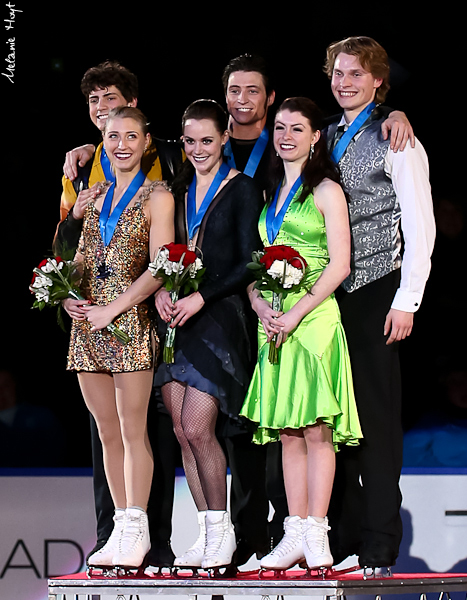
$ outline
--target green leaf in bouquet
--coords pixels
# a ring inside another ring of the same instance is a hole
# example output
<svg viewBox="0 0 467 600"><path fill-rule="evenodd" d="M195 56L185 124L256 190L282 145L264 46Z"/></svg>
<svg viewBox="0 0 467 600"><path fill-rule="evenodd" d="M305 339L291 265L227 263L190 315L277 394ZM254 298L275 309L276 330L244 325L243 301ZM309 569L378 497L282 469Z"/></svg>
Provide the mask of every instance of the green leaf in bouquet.
<svg viewBox="0 0 467 600"><path fill-rule="evenodd" d="M261 251L253 251L252 254L252 258L253 262L258 263L259 263L262 256L263 256L263 252Z"/></svg>
<svg viewBox="0 0 467 600"><path fill-rule="evenodd" d="M189 279L191 280L187 281L183 287L183 292L186 296L190 291L194 291L194 292L198 291L199 286L199 282L195 279Z"/></svg>
<svg viewBox="0 0 467 600"><path fill-rule="evenodd" d="M63 318L62 307L59 303L57 313L57 322L61 330L65 332L66 334L66 329L65 324Z"/></svg>
<svg viewBox="0 0 467 600"><path fill-rule="evenodd" d="M42 311L45 307L46 305L45 301L39 301L35 300L31 308L36 308L40 310L38 311Z"/></svg>
<svg viewBox="0 0 467 600"><path fill-rule="evenodd" d="M174 287L174 283L172 279L171 278L167 278L164 284L166 290L170 292L173 288Z"/></svg>
<svg viewBox="0 0 467 600"><path fill-rule="evenodd" d="M255 271L260 271L264 269L264 267L262 264L255 262L250 262L246 264L247 268L252 270Z"/></svg>

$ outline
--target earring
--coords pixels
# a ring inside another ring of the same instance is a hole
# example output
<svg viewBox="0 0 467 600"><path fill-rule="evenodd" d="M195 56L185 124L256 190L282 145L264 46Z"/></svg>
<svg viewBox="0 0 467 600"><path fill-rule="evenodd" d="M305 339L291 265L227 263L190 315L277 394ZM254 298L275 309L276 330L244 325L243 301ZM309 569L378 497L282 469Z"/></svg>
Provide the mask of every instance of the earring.
<svg viewBox="0 0 467 600"><path fill-rule="evenodd" d="M310 149L309 155L309 159L312 159L314 152L314 144L311 144Z"/></svg>

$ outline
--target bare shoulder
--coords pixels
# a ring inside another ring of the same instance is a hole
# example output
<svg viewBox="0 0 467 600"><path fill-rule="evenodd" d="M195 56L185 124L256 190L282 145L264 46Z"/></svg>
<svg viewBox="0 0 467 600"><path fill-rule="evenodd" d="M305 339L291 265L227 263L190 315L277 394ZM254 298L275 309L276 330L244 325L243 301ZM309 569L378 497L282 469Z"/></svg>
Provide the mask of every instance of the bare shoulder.
<svg viewBox="0 0 467 600"><path fill-rule="evenodd" d="M146 180L149 181L148 185L143 185L141 196L143 201L148 201L148 199L152 203L162 204L173 203L174 201L170 186L164 181L152 181Z"/></svg>
<svg viewBox="0 0 467 600"><path fill-rule="evenodd" d="M234 168L231 168L226 178L226 180L230 180L234 178L241 173L241 172Z"/></svg>
<svg viewBox="0 0 467 600"><path fill-rule="evenodd" d="M340 184L328 178L324 178L321 182L315 189L315 195L320 194L343 194L342 188Z"/></svg>
<svg viewBox="0 0 467 600"><path fill-rule="evenodd" d="M345 195L343 190L340 184L330 179L326 178L314 189L314 197L317 208L323 213L326 209L326 208L337 203L342 205L346 204Z"/></svg>
<svg viewBox="0 0 467 600"><path fill-rule="evenodd" d="M168 195L172 196L170 187L166 181L160 181L158 180L154 181L146 180L148 183L144 186L147 188L148 194L154 197L163 197Z"/></svg>

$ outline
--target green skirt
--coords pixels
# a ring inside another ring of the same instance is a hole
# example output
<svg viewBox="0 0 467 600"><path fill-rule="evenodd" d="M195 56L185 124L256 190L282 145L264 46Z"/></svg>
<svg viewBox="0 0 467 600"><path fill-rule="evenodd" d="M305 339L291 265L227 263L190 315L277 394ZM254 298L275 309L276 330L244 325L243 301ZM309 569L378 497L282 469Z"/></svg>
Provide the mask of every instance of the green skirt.
<svg viewBox="0 0 467 600"><path fill-rule="evenodd" d="M339 444L357 445L362 435L355 401L348 348L337 302L332 294L304 318L279 349L278 364L271 364L268 359L269 343L260 322L258 329L258 359L245 401L240 414L257 424L253 442L261 444L279 440L281 430L288 428L301 429L321 421L333 430L333 440L336 451ZM305 291L287 295L283 304L283 312L287 311L302 297ZM265 299L270 301L272 297L265 295Z"/></svg>

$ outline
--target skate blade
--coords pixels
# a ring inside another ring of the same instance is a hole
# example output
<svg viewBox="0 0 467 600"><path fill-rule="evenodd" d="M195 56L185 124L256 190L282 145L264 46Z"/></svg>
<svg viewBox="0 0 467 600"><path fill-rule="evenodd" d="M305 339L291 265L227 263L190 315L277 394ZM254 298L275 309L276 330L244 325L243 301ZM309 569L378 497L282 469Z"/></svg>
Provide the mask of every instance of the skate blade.
<svg viewBox="0 0 467 600"><path fill-rule="evenodd" d="M144 576L144 571L149 567L148 555L146 555L143 561L140 566L119 564L113 566L116 572L118 577L123 578L140 578Z"/></svg>
<svg viewBox="0 0 467 600"><path fill-rule="evenodd" d="M144 569L144 576L152 578L162 578L172 574L172 567L168 566L159 566L151 565Z"/></svg>
<svg viewBox="0 0 467 600"><path fill-rule="evenodd" d="M170 571L171 575L174 577L178 577L185 578L189 574L188 576L193 578L201 576L199 571L201 570L201 566L173 566Z"/></svg>
<svg viewBox="0 0 467 600"><path fill-rule="evenodd" d="M260 578L264 573L268 572L273 573L275 579L281 579L285 578L287 571L298 565L299 568L306 570L307 568L305 558L291 564L286 567L277 568L271 567L260 567L259 574Z"/></svg>
<svg viewBox="0 0 467 600"><path fill-rule="evenodd" d="M280 569L264 568L260 568L258 574L259 579L263 579L264 578L266 573L272 573L274 579L284 579L286 575L287 569Z"/></svg>
<svg viewBox="0 0 467 600"><path fill-rule="evenodd" d="M353 572L360 571L363 569L359 565L355 565L350 567L341 569L336 569L332 568L328 569L330 570L329 576L332 578L333 577L344 575Z"/></svg>
<svg viewBox="0 0 467 600"><path fill-rule="evenodd" d="M229 578L234 577L238 574L238 569L235 564L232 563L228 565L220 565L215 567L211 567L204 569L207 573L209 578Z"/></svg>
<svg viewBox="0 0 467 600"><path fill-rule="evenodd" d="M332 575L332 568L327 566L321 566L319 567L312 567L314 568L307 567L307 573L308 577L313 578L320 578L324 580L325 579Z"/></svg>
<svg viewBox="0 0 467 600"><path fill-rule="evenodd" d="M94 577L103 578L101 577L108 578L116 578L117 574L113 565L104 566L88 565L86 569L86 576L90 579Z"/></svg>
<svg viewBox="0 0 467 600"><path fill-rule="evenodd" d="M144 569L140 567L127 566L121 565L117 565L114 567L118 578L125 579L137 578L141 578L144 574Z"/></svg>
<svg viewBox="0 0 467 600"><path fill-rule="evenodd" d="M363 569L363 580L372 579L377 579L392 578L392 567L369 567L360 567L360 569Z"/></svg>

